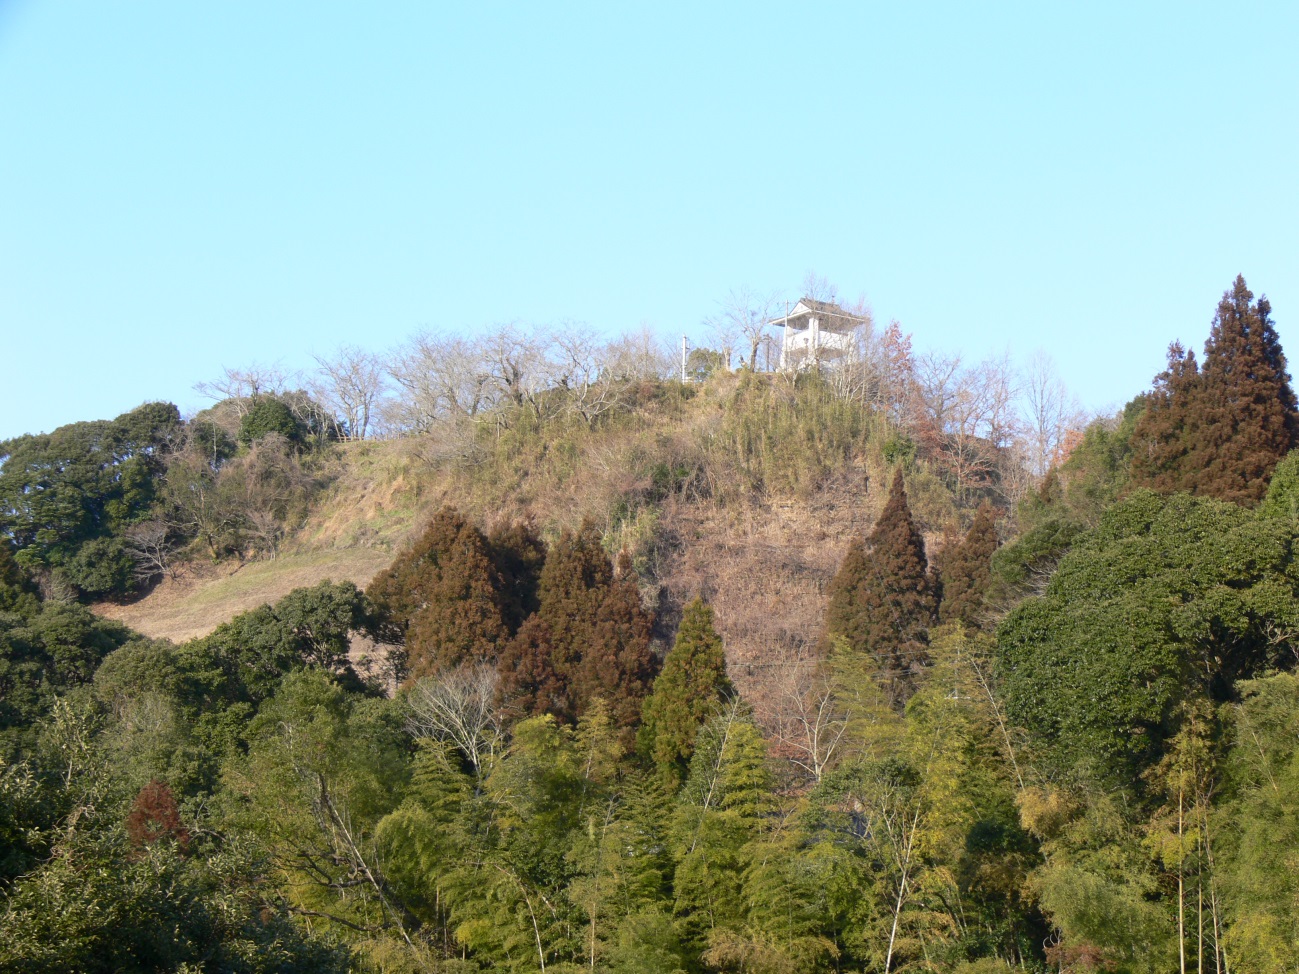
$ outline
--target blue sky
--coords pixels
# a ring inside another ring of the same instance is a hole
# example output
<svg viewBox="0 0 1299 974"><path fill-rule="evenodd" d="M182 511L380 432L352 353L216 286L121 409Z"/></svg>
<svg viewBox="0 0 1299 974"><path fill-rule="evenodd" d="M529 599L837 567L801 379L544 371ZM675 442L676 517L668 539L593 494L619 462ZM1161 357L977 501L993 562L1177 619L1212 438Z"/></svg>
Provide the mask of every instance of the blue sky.
<svg viewBox="0 0 1299 974"><path fill-rule="evenodd" d="M1299 5L1090 4L596 5L53 2L0 2L0 437L118 413L150 398L201 406L191 386L226 367L279 361L294 369L343 342L386 349L418 329L577 319L612 332L647 323L667 335L695 334L731 288L746 286L793 296L811 270L913 333L916 345L983 355L1048 349L1072 389L1094 409L1120 403L1149 385L1171 339L1201 346L1218 299L1238 272L1271 299L1283 343L1299 363Z"/></svg>

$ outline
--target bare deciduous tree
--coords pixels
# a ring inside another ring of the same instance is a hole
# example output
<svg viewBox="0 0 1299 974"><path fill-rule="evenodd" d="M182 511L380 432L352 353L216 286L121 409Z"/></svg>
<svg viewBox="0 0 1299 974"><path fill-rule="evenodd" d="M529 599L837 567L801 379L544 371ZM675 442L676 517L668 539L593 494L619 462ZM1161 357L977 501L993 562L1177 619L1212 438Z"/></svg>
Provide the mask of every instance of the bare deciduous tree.
<svg viewBox="0 0 1299 974"><path fill-rule="evenodd" d="M289 443L282 435L272 432L265 435L252 445L248 453L227 464L218 475L216 508L227 512L225 526L231 543L238 547L241 555L264 555L274 558L278 553L279 545L287 531L304 517L312 485L311 478L301 465Z"/></svg>
<svg viewBox="0 0 1299 974"><path fill-rule="evenodd" d="M489 401L492 378L487 370L481 349L468 339L425 332L415 336L397 350L389 364L389 375L405 390L400 403L399 421L407 430L417 433L427 432L440 422L460 422L474 419Z"/></svg>
<svg viewBox="0 0 1299 974"><path fill-rule="evenodd" d="M550 364L547 359L545 344L539 337L522 330L515 325L510 324L498 327L482 336L477 343L482 357L483 369L489 379L488 395L491 406L508 402L516 406L535 405L537 397L550 383Z"/></svg>
<svg viewBox="0 0 1299 974"><path fill-rule="evenodd" d="M815 300L833 303L838 303L838 289L828 278L818 275L813 271L809 269L802 282L802 295Z"/></svg>
<svg viewBox="0 0 1299 974"><path fill-rule="evenodd" d="M674 375L677 370L675 354L648 325L642 325L638 330L624 335L608 344L605 350L605 368L611 378L622 381L633 380L658 380Z"/></svg>
<svg viewBox="0 0 1299 974"><path fill-rule="evenodd" d="M744 357L743 363L752 371L757 370L759 350L769 333L768 323L775 313L778 303L775 293L760 293L748 287L742 287L730 291L717 314L706 320L711 344L722 352L729 368L733 352L738 348Z"/></svg>
<svg viewBox="0 0 1299 974"><path fill-rule="evenodd" d="M409 715L406 726L414 736L432 738L449 743L459 751L478 773L484 771L484 764L490 760L504 740L502 714L496 700L498 676L494 667L486 663L463 664L455 670L418 681L408 696Z"/></svg>
<svg viewBox="0 0 1299 974"><path fill-rule="evenodd" d="M1085 423L1085 416L1076 399L1071 396L1057 372L1054 362L1044 350L1038 349L1030 358L1023 372L1022 383L1024 392L1025 432L1025 452L1029 467L1034 476L1041 477L1056 462L1069 430L1081 428Z"/></svg>
<svg viewBox="0 0 1299 974"><path fill-rule="evenodd" d="M315 396L343 421L345 436L350 439L363 440L367 438L387 386L387 373L379 356L353 346L343 345L330 357L316 356L318 380L312 390Z"/></svg>
<svg viewBox="0 0 1299 974"><path fill-rule="evenodd" d="M200 394L217 402L232 401L241 419L247 412L253 399L264 394L280 395L295 377L278 363L270 365L253 364L241 369L225 367L222 376L214 380L197 383L193 389Z"/></svg>
<svg viewBox="0 0 1299 974"><path fill-rule="evenodd" d="M179 575L174 561L175 546L171 539L171 527L162 519L154 519L127 527L123 537L125 547L135 561L135 577L141 581L148 581L163 575L175 580Z"/></svg>
<svg viewBox="0 0 1299 974"><path fill-rule="evenodd" d="M945 464L954 488L962 498L975 488L1003 481L1006 464L1015 462L1009 449L1019 431L1015 405L1015 373L1006 356L986 360L971 367L964 366L961 356L930 352L916 358L914 367L913 404L909 418L910 430Z"/></svg>
<svg viewBox="0 0 1299 974"><path fill-rule="evenodd" d="M590 426L602 414L618 406L620 402L621 382L609 366L609 348L587 327L576 323L556 328L553 339L556 350L556 371L559 386L568 393L568 407Z"/></svg>
<svg viewBox="0 0 1299 974"><path fill-rule="evenodd" d="M956 402L961 396L960 383L963 361L960 354L946 354L930 351L917 356L914 361L914 399L911 425L921 437L938 439L948 428Z"/></svg>
<svg viewBox="0 0 1299 974"><path fill-rule="evenodd" d="M793 763L819 782L837 753L848 727L848 715L836 697L834 679L813 661L795 661L788 666L781 682L775 718L775 736Z"/></svg>

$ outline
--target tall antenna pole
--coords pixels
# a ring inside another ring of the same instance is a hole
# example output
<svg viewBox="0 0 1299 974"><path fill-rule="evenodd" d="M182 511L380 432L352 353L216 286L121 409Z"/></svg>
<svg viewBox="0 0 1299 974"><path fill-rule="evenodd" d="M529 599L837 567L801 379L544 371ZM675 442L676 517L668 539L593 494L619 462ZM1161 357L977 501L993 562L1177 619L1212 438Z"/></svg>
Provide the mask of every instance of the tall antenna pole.
<svg viewBox="0 0 1299 974"><path fill-rule="evenodd" d="M688 341L687 336L683 335L681 349L681 380L684 385L687 381L687 353Z"/></svg>

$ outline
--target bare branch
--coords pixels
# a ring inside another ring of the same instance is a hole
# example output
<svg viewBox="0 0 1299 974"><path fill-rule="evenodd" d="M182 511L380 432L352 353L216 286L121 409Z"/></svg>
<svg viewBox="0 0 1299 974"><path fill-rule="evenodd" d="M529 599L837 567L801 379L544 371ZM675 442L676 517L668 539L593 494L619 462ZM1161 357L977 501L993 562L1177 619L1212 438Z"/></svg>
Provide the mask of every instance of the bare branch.
<svg viewBox="0 0 1299 974"><path fill-rule="evenodd" d="M387 373L379 356L356 347L343 345L330 357L316 356L318 381L313 386L312 393L344 421L346 438L360 440L367 437L387 388Z"/></svg>
<svg viewBox="0 0 1299 974"><path fill-rule="evenodd" d="M155 519L131 526L124 532L123 540L125 547L135 561L134 574L138 580L147 581L165 574L174 580L178 575L173 559L175 549L169 525L163 520Z"/></svg>
<svg viewBox="0 0 1299 974"><path fill-rule="evenodd" d="M484 769L484 763L492 758L503 739L502 713L497 704L497 674L494 667L486 663L464 664L454 671L418 681L408 696L409 715L407 725L414 736L432 738L452 744L480 774Z"/></svg>
<svg viewBox="0 0 1299 974"><path fill-rule="evenodd" d="M280 395L295 377L287 372L278 363L270 365L254 364L241 369L225 367L222 376L214 380L197 383L193 388L196 392L215 401L232 401L240 418L246 414L252 400L263 394Z"/></svg>
<svg viewBox="0 0 1299 974"><path fill-rule="evenodd" d="M780 699L775 717L777 739L794 764L819 782L831 763L848 728L848 716L836 698L834 680L811 661L792 663L787 669L780 691Z"/></svg>

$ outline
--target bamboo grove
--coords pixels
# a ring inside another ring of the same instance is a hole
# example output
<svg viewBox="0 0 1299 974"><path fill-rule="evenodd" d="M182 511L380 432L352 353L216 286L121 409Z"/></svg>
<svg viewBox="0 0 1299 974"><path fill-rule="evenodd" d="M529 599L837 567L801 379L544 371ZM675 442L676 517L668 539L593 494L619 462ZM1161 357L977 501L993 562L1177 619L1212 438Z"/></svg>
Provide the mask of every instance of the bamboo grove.
<svg viewBox="0 0 1299 974"><path fill-rule="evenodd" d="M366 588L325 581L238 616L204 637L179 643L148 639L90 611L99 540L134 538L170 490L167 457L199 455L208 436L252 477L258 451L293 459L297 504L315 462L283 445L329 428L263 408L242 446L159 408L8 448L0 476L7 494L0 564L0 969L17 971L748 972L1281 972L1299 969L1299 418L1268 306L1238 279L1219 305L1202 362L1176 345L1150 393L1079 430L1013 504L996 476L950 485L964 529L925 533L912 506L935 479L938 430L867 402L854 417L887 470L888 498L869 528L850 540L826 593L816 648L778 697L742 694L706 587L675 603L656 594L652 573L592 520L554 532L521 515L482 521L452 505L426 511L424 528ZM84 456L88 438L118 459L83 471L103 532L86 527L65 476L43 495L38 468L62 448ZM679 490L695 472L665 455L653 490ZM657 396L666 382L638 377L625 402ZM774 480L784 442L763 442L765 480ZM362 666L354 646L362 636L381 650L382 666ZM760 433L733 418L719 420L720 436Z"/></svg>

